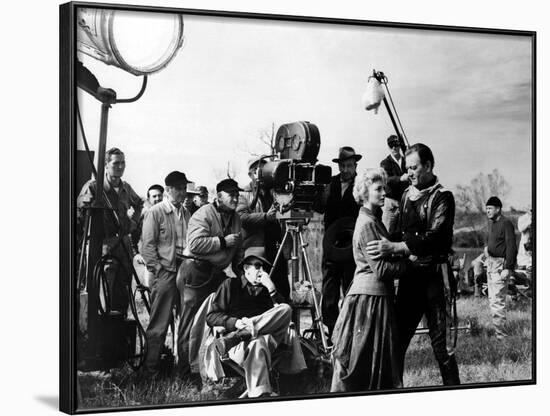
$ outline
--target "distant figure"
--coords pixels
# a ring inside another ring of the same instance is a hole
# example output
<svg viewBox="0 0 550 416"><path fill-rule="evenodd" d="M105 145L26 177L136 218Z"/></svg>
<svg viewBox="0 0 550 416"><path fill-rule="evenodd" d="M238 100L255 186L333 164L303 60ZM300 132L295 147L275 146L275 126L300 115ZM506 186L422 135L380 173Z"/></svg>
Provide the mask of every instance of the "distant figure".
<svg viewBox="0 0 550 416"><path fill-rule="evenodd" d="M145 266L145 262L141 254L142 246L142 234L143 222L145 215L152 207L160 202L162 202L165 188L158 184L155 184L150 186L147 192L147 198L144 204L139 226L134 238L134 241L138 241L137 248L139 253L135 255L135 260L139 265ZM143 279L143 284L148 287L150 287L150 283L154 275L144 266Z"/></svg>
<svg viewBox="0 0 550 416"><path fill-rule="evenodd" d="M194 203L194 198L199 195L199 192L197 188L194 183L190 182L192 183L187 184L187 193L183 203L185 207L191 214L191 215L195 213L198 208Z"/></svg>
<svg viewBox="0 0 550 416"><path fill-rule="evenodd" d="M489 220L488 229L487 257L486 261L487 269L488 294L493 323L497 339L502 340L507 336L505 328L506 316L506 298L508 291L508 286L509 280L514 271L516 263L517 250L513 223L507 218L502 215L502 203L498 197L493 196L488 199L486 206L486 212Z"/></svg>
<svg viewBox="0 0 550 416"><path fill-rule="evenodd" d="M207 188L204 186L197 186L196 190L198 191L198 194L194 196L193 201L196 208L197 209L209 203L208 199L209 195Z"/></svg>
<svg viewBox="0 0 550 416"><path fill-rule="evenodd" d="M386 188L386 196L383 211L382 220L390 236L395 233L399 214L399 204L402 196L409 184L409 180L405 165L405 159L402 155L401 151L404 146L398 136L394 135L390 135L387 140L388 147L390 148L390 153L386 158L381 161L380 165L385 171L388 176Z"/></svg>

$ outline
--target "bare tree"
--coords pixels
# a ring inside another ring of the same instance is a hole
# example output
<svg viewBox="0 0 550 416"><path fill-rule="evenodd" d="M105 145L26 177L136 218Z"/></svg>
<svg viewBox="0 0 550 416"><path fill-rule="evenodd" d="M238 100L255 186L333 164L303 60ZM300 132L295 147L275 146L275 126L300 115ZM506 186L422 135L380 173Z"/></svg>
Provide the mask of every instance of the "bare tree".
<svg viewBox="0 0 550 416"><path fill-rule="evenodd" d="M486 202L490 196L497 196L504 201L509 194L511 187L499 171L495 169L489 174L480 173L471 180L469 185L456 185L455 198L457 205L457 210L464 212L484 212Z"/></svg>
<svg viewBox="0 0 550 416"><path fill-rule="evenodd" d="M276 150L276 145L275 124L276 123L272 122L270 128L264 130L260 132L260 136L259 138L261 142L265 144L268 148L269 149L269 153L267 154L273 154L277 153Z"/></svg>
<svg viewBox="0 0 550 416"><path fill-rule="evenodd" d="M214 176L217 181L220 181L224 179L230 178L234 178L238 175L239 171L237 167L232 162L228 161L225 169L218 168L214 168L213 171Z"/></svg>

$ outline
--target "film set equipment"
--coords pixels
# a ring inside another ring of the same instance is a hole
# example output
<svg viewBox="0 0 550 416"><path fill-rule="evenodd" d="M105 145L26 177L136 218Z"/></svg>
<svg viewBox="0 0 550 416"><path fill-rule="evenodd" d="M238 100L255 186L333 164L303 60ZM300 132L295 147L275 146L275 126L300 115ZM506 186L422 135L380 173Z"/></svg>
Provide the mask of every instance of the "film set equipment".
<svg viewBox="0 0 550 416"><path fill-rule="evenodd" d="M275 147L279 155L279 159L267 162L259 167L258 177L259 187L271 191L275 201L279 207L278 219L292 218L312 218L314 208L326 186L330 183L332 171L330 167L316 163L320 147L320 135L317 126L306 121L300 121L280 126L275 136Z"/></svg>
<svg viewBox="0 0 550 416"><path fill-rule="evenodd" d="M88 340L83 359L85 369L109 369L126 360L134 369L140 368L146 353L145 331L139 321L135 300L138 292L146 309L149 314L148 288L142 285L132 264L131 250L122 234L117 236L123 252L128 254L127 264L130 270L123 270L136 282L136 289L132 294L131 283L127 282L129 304L134 320L126 319L126 312L114 313L110 308L111 295L109 286L106 281L105 267L108 262L118 262L119 266L124 268L124 263L110 255L102 255L104 234L104 215L106 211L120 230L120 222L115 210L105 192L104 183L109 108L115 104L135 102L142 97L147 86L148 75L158 72L167 66L183 45L183 19L181 15L158 13L143 16L136 12L77 8L77 50L108 65L113 65L131 74L143 77L141 89L136 96L126 99L117 99L115 90L100 86L97 77L81 64L77 65L75 77L79 88L89 93L101 103L101 111L97 169L95 168L86 138L77 100L77 119L96 182L96 197L85 212L83 236L78 267L80 311L79 322L88 334ZM136 343L140 351L136 353Z"/></svg>
<svg viewBox="0 0 550 416"><path fill-rule="evenodd" d="M388 86L388 77L381 71L377 71L373 68L373 74L368 78L367 87L362 97L362 104L366 111L374 110L375 115L381 103L383 102L401 145L401 149L405 152L410 146ZM449 338L449 351L452 352L456 348L457 340L457 334L459 330L469 331L471 327L469 320L465 326L459 326L456 303L457 293L457 284L455 274L461 270L454 269L445 267L444 273L445 277L445 285L446 309L448 328L447 334ZM429 331L423 320L420 327L416 330L415 334L428 334ZM351 245L349 249L351 253Z"/></svg>
<svg viewBox="0 0 550 416"><path fill-rule="evenodd" d="M375 115L376 114L381 103L383 102L391 121L395 131L402 144L402 150L405 151L410 145L404 130L388 86L388 77L381 71L377 71L373 68L373 73L369 78L367 84L367 88L362 97L363 106L367 111L374 110Z"/></svg>
<svg viewBox="0 0 550 416"><path fill-rule="evenodd" d="M311 292L311 304L293 304L294 320L298 334L300 330L300 311L305 308L312 313L312 327L305 331L301 339L303 348L318 358L327 360L330 352L323 324L319 300L315 292L307 250L307 246L303 234L316 205L331 180L332 169L328 166L317 164L317 158L320 148L320 134L316 125L306 121L300 121L279 126L274 142L280 158L259 165L257 190L261 188L272 192L275 202L278 207L277 219L285 225L285 233L276 255L270 275L271 277L279 261L284 261L282 257L283 248L288 240L292 241L291 264L291 288L294 288L294 284L307 282Z"/></svg>

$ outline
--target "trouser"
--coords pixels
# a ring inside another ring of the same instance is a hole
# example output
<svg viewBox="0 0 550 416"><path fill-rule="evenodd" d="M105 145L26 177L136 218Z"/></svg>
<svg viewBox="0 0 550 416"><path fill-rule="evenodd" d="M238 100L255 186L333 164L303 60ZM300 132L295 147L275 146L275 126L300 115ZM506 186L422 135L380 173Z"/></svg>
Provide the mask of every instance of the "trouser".
<svg viewBox="0 0 550 416"><path fill-rule="evenodd" d="M481 291L483 284L483 280L484 268L486 260L486 255L483 253L477 257L473 261L472 259L471 265L473 269L474 275L474 292L475 296L481 296Z"/></svg>
<svg viewBox="0 0 550 416"><path fill-rule="evenodd" d="M269 372L271 367L271 356L273 352L280 343L285 340L291 320L292 310L288 304L279 304L260 315L249 318L253 324L255 337L248 341L244 341L229 350L229 357L244 369L248 396L255 397L272 392L272 388L269 376Z"/></svg>
<svg viewBox="0 0 550 416"><path fill-rule="evenodd" d="M386 197L384 203L382 217L382 221L388 232L391 235L396 232L397 223L398 219L399 211L399 201L391 198Z"/></svg>
<svg viewBox="0 0 550 416"><path fill-rule="evenodd" d="M508 288L508 278L502 277L502 273L504 264L504 258L498 258L489 256L487 259L487 272L488 292L489 302L493 324L495 331L497 337L502 337L506 335L505 329L504 329L506 321L506 299Z"/></svg>
<svg viewBox="0 0 550 416"><path fill-rule="evenodd" d="M323 259L323 266L322 299L321 306L322 310L323 322L329 330L329 338L330 338L338 316L339 312L338 304L340 299L341 291L345 295L353 279L355 268L355 263L351 260L345 263L334 263Z"/></svg>
<svg viewBox="0 0 550 416"><path fill-rule="evenodd" d="M176 282L180 297L180 307L179 320L177 332L178 365L183 376L191 373L189 354L189 339L194 317L200 307L204 301L211 293L215 292L223 280L227 277L223 271L212 267L208 262L192 259L184 259L178 270Z"/></svg>
<svg viewBox="0 0 550 416"><path fill-rule="evenodd" d="M405 276L400 280L396 302L396 311L400 350L400 368L402 377L404 370L404 362L407 349L419 323L423 315L425 314L432 347L436 359L439 365L444 385L460 384L457 364L454 355L450 355L447 350L446 339L446 302L443 278L436 265L431 265L424 267L416 266Z"/></svg>
<svg viewBox="0 0 550 416"><path fill-rule="evenodd" d="M145 370L152 372L157 371L162 348L164 344L168 328L173 318L173 308L179 298L179 294L176 285L176 273L162 269L151 279L151 305L150 318L146 333L147 345L147 353L144 364Z"/></svg>

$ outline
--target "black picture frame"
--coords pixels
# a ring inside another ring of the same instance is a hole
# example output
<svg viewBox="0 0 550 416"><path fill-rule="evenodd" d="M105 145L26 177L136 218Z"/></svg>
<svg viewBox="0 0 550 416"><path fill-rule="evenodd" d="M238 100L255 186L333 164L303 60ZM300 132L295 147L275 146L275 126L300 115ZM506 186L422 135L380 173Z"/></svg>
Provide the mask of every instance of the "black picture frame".
<svg viewBox="0 0 550 416"><path fill-rule="evenodd" d="M536 32L520 30L507 30L492 28L480 28L342 19L247 13L209 10L138 6L80 2L70 2L60 6L60 145L59 149L60 169L60 312L60 410L68 414L113 411L227 404L238 403L234 400L179 403L83 409L78 407L77 390L77 348L76 341L78 329L76 289L75 278L77 245L76 240L76 200L80 182L77 178L76 165L77 161L76 148L77 124L75 105L77 85L75 72L76 42L76 10L80 7L151 13L166 13L223 18L230 22L234 18L281 22L335 24L353 27L367 26L373 28L413 29L427 31L440 31L444 33L467 33L471 34L512 36L530 39L532 59L531 68L531 165L532 169L531 184L531 206L536 208L536 86L537 82L536 65ZM533 260L531 365L532 378L525 380L479 383L452 388L475 388L537 384L536 365L536 262L536 210L533 210ZM308 396L285 398L281 397L250 401L275 401L355 395L359 393L327 393ZM435 391L451 387L415 387L381 392L387 394L417 391ZM379 394L379 391L358 394Z"/></svg>

